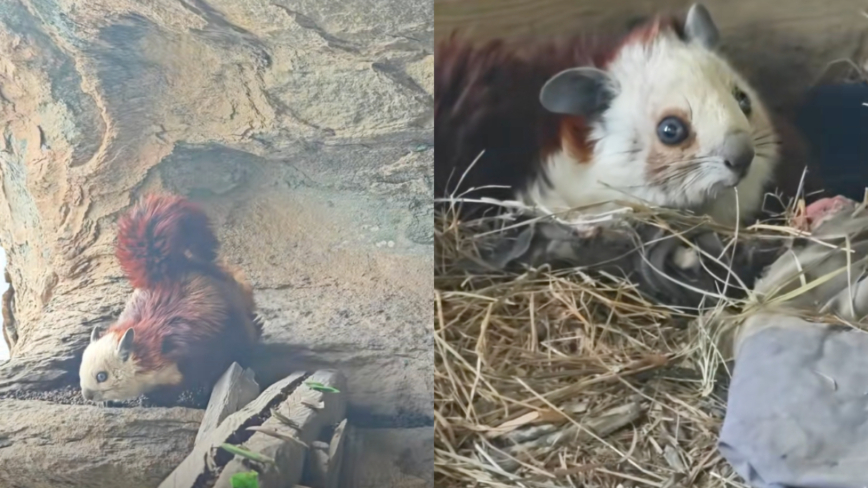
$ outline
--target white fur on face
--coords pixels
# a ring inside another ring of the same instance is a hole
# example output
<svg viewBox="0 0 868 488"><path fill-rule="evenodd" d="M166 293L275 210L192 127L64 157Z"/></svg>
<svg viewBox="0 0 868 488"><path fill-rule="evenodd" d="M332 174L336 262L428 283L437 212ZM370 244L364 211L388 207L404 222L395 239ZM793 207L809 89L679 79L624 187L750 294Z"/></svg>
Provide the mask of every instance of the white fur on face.
<svg viewBox="0 0 868 488"><path fill-rule="evenodd" d="M98 340L89 344L84 352L79 374L82 393L85 398L96 402L112 400L119 401L133 399L149 392L158 386L178 384L183 378L176 365L171 365L156 371L139 372L133 355L124 362L118 354L117 348L119 338L113 334L105 334ZM106 373L107 378L102 383L98 381L97 377L100 372Z"/></svg>
<svg viewBox="0 0 868 488"><path fill-rule="evenodd" d="M588 212L611 209L613 200L632 200L658 206L688 209L709 215L720 223L734 225L738 220L755 214L762 206L765 185L771 178L777 155L773 131L768 115L754 90L717 54L697 44L686 43L667 31L650 44L633 43L625 46L607 69L617 85L615 98L599 120L593 124L590 139L595 141L592 162L578 162L565 151L558 152L544 164L551 187L541 179L532 183L520 198L549 212L558 212L602 203ZM657 137L657 127L662 118L673 112L684 113L696 140L689 146L689 156L680 157L698 162L690 171L662 183L652 183L648 175L649 157L662 146ZM740 131L748 132L754 141L756 155L748 172L737 186L738 202L736 207L735 176L718 155L726 135ZM747 94L753 109L748 117L743 113L733 94L735 86Z"/></svg>
<svg viewBox="0 0 868 488"><path fill-rule="evenodd" d="M116 335L108 333L96 341L89 344L83 355L79 374L82 393L86 398L93 401L122 400L135 398L144 393L139 382L133 381L136 375L136 367L132 356L125 361L118 355L117 348L119 339ZM99 382L97 377L100 373L105 373L107 377L105 381Z"/></svg>

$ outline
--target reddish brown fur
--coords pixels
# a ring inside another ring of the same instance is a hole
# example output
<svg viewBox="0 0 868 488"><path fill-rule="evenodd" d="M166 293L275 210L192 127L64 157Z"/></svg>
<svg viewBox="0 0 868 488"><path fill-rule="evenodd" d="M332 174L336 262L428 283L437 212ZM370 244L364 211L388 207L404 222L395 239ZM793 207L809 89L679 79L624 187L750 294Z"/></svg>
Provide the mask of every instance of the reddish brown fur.
<svg viewBox="0 0 868 488"><path fill-rule="evenodd" d="M593 141L589 141L590 127L584 119L579 117L569 117L565 116L561 117L559 138L562 142L563 150L567 151L572 157L581 163L589 163L592 158L594 147Z"/></svg>
<svg viewBox="0 0 868 488"><path fill-rule="evenodd" d="M203 211L188 201L176 196L148 196L122 220L118 244L118 257L135 290L119 320L108 331L119 340L128 329L135 329L133 356L141 372L152 371L176 363L187 385L214 381L234 360L243 365L248 362L252 346L261 336L261 325L255 315L252 287L239 270L216 262L218 242Z"/></svg>
<svg viewBox="0 0 868 488"><path fill-rule="evenodd" d="M116 254L123 269L134 288L153 288L160 284L177 281L178 273L183 272L188 252L197 259L206 262L214 261L219 245L205 213L191 202L176 196L149 195L120 221Z"/></svg>
<svg viewBox="0 0 868 488"><path fill-rule="evenodd" d="M567 68L582 66L606 67L625 43L649 41L663 29L672 29L681 34L677 19L656 18L635 28L627 36L610 38L578 36L559 40L539 41L524 39L513 42L494 40L477 46L454 35L438 45L435 54L435 193L438 198L460 195L469 189L495 185L508 188L478 190L462 196L508 199L540 174L542 160L565 147L581 161L590 161L594 145L588 139L589 125L581 118L553 114L545 110L539 102L539 94L543 85L550 77ZM468 170L483 150L484 155ZM461 186L456 185L465 173Z"/></svg>

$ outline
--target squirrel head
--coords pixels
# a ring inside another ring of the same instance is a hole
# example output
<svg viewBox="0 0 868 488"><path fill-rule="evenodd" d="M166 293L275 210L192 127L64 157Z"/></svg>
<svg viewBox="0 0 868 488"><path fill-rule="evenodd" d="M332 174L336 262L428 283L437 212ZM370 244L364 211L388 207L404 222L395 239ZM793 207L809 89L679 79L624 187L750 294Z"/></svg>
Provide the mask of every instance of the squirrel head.
<svg viewBox="0 0 868 488"><path fill-rule="evenodd" d="M91 340L84 352L79 373L82 395L87 400L96 402L113 400L118 401L134 399L161 386L177 385L183 380L176 364L166 363L150 369L143 368L136 356L137 347L135 330L131 327L125 329L113 330L101 335L101 329L95 326L91 334Z"/></svg>
<svg viewBox="0 0 868 488"><path fill-rule="evenodd" d="M561 151L550 156L546 169L552 188L539 189L538 193L552 192L571 207L578 206L602 184L658 206L694 209L723 221L734 220L737 210L734 189L738 189L738 214L747 215L761 208L765 185L771 178L778 155L778 142L770 117L755 91L718 51L719 33L707 10L700 5L693 5L684 23L656 18L634 29L603 66L569 68L551 77L541 90L540 100L545 109L563 117ZM570 130L569 121L586 125L582 131ZM576 140L576 133L582 133L582 140Z"/></svg>
<svg viewBox="0 0 868 488"><path fill-rule="evenodd" d="M79 373L82 394L86 400L94 401L123 400L137 397L143 393L141 386L136 380L137 368L133 353L133 344L135 340L135 331L131 328L127 329L120 338L112 331L101 336L101 327L97 326L92 329L90 342L84 352Z"/></svg>

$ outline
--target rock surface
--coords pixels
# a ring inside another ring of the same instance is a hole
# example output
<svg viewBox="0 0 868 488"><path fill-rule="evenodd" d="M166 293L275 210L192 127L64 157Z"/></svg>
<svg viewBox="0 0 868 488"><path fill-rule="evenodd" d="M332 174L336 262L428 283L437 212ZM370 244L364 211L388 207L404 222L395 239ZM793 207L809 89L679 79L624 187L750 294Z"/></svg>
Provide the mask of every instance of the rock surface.
<svg viewBox="0 0 868 488"><path fill-rule="evenodd" d="M301 479L305 457L305 449L298 441L308 445L317 439L326 427L332 428L343 419L346 410L345 377L336 371L318 371L312 374L295 373L274 383L252 402L230 416L205 438L198 442L186 458L159 484L159 488L217 487L229 488L232 475L253 469L242 457L231 455L218 447L226 442L271 459L275 463L259 467L260 483L263 488L292 485ZM308 385L314 382L337 389L334 393L317 391ZM268 433L275 433L297 440L291 441L276 438ZM287 418L294 426L288 427L281 422ZM250 429L265 429L263 432Z"/></svg>
<svg viewBox="0 0 868 488"><path fill-rule="evenodd" d="M182 461L191 448L202 416L203 411L183 408L127 408L119 409L90 406L57 405L42 401L7 400L0 400L0 486L7 488L46 488L67 487L114 488L121 486L132 488L152 488L158 485L164 476Z"/></svg>
<svg viewBox="0 0 868 488"><path fill-rule="evenodd" d="M212 217L227 260L241 266L253 282L266 327L255 375L262 388L296 370L339 369L349 377L349 417L383 425L431 423L433 347L429 324L432 266L432 136L433 10L429 0L247 0L93 0L7 0L0 7L0 246L7 251L12 300L4 300L4 328L12 343L12 360L0 366L0 393L21 398L22 391L60 388L77 382L78 363L92 326L114 320L130 291L115 260L112 247L117 217L145 192L164 190L185 195L201 203ZM173 440L138 447L150 479L125 467L108 468L115 457L101 458L80 447L103 442L69 412L88 412L91 407L51 406L65 422L54 435L71 442L47 456L52 437L46 437L46 459L30 466L31 452L3 449L3 474L17 481L35 473L32 466L44 466L80 479L108 475L114 486L152 488L188 450L198 425ZM0 402L0 433L14 430L7 412L34 403ZM101 486L71 482L54 486ZM98 459L78 465L88 454Z"/></svg>
<svg viewBox="0 0 868 488"><path fill-rule="evenodd" d="M431 426L411 429L362 429L350 427L347 434L343 463L344 476L340 485L344 488L379 488L383 487L406 488L416 488L433 487L434 430Z"/></svg>

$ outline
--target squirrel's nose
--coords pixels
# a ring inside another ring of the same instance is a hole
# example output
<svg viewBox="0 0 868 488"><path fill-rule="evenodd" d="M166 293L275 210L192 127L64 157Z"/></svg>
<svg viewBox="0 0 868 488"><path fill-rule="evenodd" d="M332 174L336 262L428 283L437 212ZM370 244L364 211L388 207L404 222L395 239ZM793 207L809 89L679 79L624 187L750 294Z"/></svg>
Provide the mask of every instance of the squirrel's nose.
<svg viewBox="0 0 868 488"><path fill-rule="evenodd" d="M95 391L87 389L82 389L82 394L85 400L89 401L93 400Z"/></svg>
<svg viewBox="0 0 868 488"><path fill-rule="evenodd" d="M741 178L746 175L755 156L755 150L750 135L744 132L737 132L726 136L722 147L721 154L724 160L724 164Z"/></svg>

